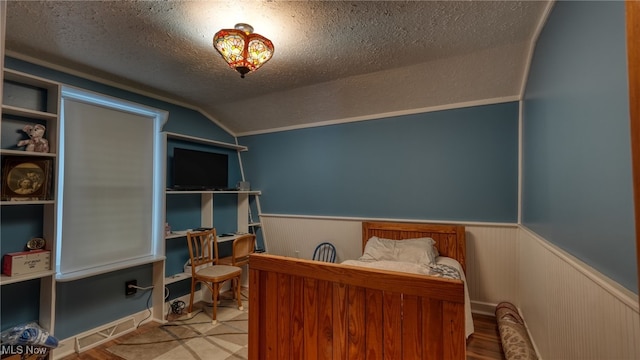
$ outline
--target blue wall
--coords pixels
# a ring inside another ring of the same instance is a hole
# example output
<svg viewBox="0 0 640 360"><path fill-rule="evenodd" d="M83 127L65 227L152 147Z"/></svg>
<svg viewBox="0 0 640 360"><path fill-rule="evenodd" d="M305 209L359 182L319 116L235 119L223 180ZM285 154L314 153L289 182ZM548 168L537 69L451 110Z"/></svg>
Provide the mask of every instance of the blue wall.
<svg viewBox="0 0 640 360"><path fill-rule="evenodd" d="M633 291L637 292L633 198L629 123L624 2L557 2L538 41L527 84L524 105L524 155L523 224L542 236Z"/></svg>
<svg viewBox="0 0 640 360"><path fill-rule="evenodd" d="M62 339L146 309L148 292L138 291L137 296L124 297L124 281L137 278L139 286L149 286L152 281L152 265L144 265L75 281L58 283L56 287L56 318L54 336ZM196 111L46 68L8 57L4 60L6 67L88 90L169 111L169 119L162 130L230 143L235 143L235 138ZM10 210L3 207L1 233L3 253L21 250L28 239L35 236L42 236L42 206L12 206ZM38 320L39 280L2 286L1 308L2 331L21 322ZM170 220L176 219L175 229L200 226L200 207L199 198L194 202L186 197L169 200L167 205L175 206L167 215ZM216 226L220 226L220 232L235 231L237 222L236 201L234 196L216 196L214 212ZM172 239L167 242L167 275L180 271L188 255L185 239ZM241 177L236 152L232 151L229 158L229 181L233 186ZM183 282L170 286L170 299L189 293L189 286L182 286ZM179 141L170 141L167 159L170 163L173 146L178 146L205 149L205 146L186 144ZM198 226L189 226L193 222Z"/></svg>
<svg viewBox="0 0 640 360"><path fill-rule="evenodd" d="M136 279L141 287L151 286L152 282L152 264L147 264L124 270L111 272L70 282L61 282L56 284L56 313L54 334L60 340L144 310L147 306L152 304L149 299L151 292L138 290L135 295L127 297L124 293L124 285L126 281Z"/></svg>
<svg viewBox="0 0 640 360"><path fill-rule="evenodd" d="M31 321L37 321L39 317L39 310L40 280L37 279L25 281L1 286L0 293L2 295L0 299L0 319L2 331L23 323Z"/></svg>
<svg viewBox="0 0 640 360"><path fill-rule="evenodd" d="M251 150L242 154L246 177L254 187L263 191L262 202L262 213L319 215L359 217L502 222L513 223L517 221L518 129L518 103L504 103L336 125L242 137L238 140Z"/></svg>

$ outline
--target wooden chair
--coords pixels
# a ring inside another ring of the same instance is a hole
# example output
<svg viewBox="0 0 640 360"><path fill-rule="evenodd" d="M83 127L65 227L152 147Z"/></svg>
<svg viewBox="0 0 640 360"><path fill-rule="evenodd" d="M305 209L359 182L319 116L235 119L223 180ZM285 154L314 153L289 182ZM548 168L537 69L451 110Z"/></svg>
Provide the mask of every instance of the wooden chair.
<svg viewBox="0 0 640 360"><path fill-rule="evenodd" d="M256 238L255 234L246 234L240 236L233 241L232 256L223 258L220 259L219 264L223 264L237 266L243 266L249 263L249 255L255 252L255 246Z"/></svg>
<svg viewBox="0 0 640 360"><path fill-rule="evenodd" d="M255 252L255 248L256 238L255 234L246 234L240 236L233 241L232 250L232 256L219 259L219 264L235 266L241 267L249 263L249 255ZM237 286L239 290L241 287L241 283L234 280L234 286Z"/></svg>
<svg viewBox="0 0 640 360"><path fill-rule="evenodd" d="M187 232L187 238L191 264L191 286L190 301L188 311L190 317L192 312L194 296L197 282L199 282L208 287L212 294L213 307L212 310L212 323L216 324L217 307L220 288L223 283L228 280L232 280L239 285L242 272L240 267L228 265L220 265L218 261L218 248L216 230L212 229L207 231L195 232ZM238 309L243 310L243 307L240 295L240 286L235 286L238 305Z"/></svg>

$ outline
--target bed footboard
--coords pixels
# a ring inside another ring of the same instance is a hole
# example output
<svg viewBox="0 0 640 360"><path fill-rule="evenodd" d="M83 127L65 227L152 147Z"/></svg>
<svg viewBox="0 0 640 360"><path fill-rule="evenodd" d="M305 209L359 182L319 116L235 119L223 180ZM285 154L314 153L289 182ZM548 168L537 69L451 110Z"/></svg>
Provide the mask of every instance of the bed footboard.
<svg viewBox="0 0 640 360"><path fill-rule="evenodd" d="M425 276L262 254L251 255L249 267L249 360L268 359L359 359L466 359L464 304L464 289L462 281L433 278Z"/></svg>

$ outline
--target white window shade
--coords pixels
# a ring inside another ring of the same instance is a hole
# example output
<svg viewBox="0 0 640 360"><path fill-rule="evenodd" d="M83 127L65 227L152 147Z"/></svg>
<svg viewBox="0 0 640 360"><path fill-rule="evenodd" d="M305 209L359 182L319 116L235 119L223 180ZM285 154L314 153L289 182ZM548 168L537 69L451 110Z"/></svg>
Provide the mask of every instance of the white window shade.
<svg viewBox="0 0 640 360"><path fill-rule="evenodd" d="M107 101L103 98L87 97L76 97L77 92L63 93L62 150L60 168L62 172L59 183L59 208L57 280L71 280L152 261L160 254L158 247L163 227L161 223L162 193L164 182L158 180L164 178L164 152L158 144L161 140L160 130L163 120L159 113Z"/></svg>

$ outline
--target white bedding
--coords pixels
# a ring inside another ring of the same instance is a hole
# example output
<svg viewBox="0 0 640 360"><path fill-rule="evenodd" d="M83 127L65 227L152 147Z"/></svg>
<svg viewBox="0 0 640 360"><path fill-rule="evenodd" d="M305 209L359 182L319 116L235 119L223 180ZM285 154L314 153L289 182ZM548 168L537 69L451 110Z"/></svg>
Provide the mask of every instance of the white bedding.
<svg viewBox="0 0 640 360"><path fill-rule="evenodd" d="M379 269L419 274L429 275L433 276L433 269L426 265L417 264L409 262L403 262L386 260L372 261L350 260L345 260L342 264L359 266ZM467 285L466 278L459 262L453 258L438 256L436 259L436 264L450 266L457 269L464 284L465 306L465 335L467 338L474 332L474 328L470 304L470 300Z"/></svg>

